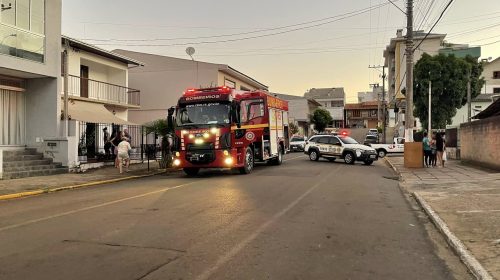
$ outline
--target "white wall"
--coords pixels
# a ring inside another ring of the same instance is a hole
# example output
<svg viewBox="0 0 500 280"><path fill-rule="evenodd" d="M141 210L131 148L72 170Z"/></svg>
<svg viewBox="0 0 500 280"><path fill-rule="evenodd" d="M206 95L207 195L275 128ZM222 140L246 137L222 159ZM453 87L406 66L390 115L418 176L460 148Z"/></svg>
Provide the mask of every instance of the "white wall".
<svg viewBox="0 0 500 280"><path fill-rule="evenodd" d="M467 108L468 108L467 104L458 109L456 114L452 119L452 123L450 126L456 127L463 123L465 123L468 121L467 118ZM478 112L474 110L476 106L480 106L482 107L478 109L482 111L487 108L493 102L472 102L471 105L472 109L471 116L473 117L479 113L480 112Z"/></svg>

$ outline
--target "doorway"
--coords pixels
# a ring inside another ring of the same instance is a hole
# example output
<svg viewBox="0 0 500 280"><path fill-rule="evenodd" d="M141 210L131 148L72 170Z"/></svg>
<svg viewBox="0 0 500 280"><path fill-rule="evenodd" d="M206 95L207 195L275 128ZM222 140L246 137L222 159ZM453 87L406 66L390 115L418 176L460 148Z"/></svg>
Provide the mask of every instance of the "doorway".
<svg viewBox="0 0 500 280"><path fill-rule="evenodd" d="M88 81L89 75L89 67L84 65L81 65L80 68L80 96L83 97L88 98L89 96L88 88L89 86L89 79Z"/></svg>

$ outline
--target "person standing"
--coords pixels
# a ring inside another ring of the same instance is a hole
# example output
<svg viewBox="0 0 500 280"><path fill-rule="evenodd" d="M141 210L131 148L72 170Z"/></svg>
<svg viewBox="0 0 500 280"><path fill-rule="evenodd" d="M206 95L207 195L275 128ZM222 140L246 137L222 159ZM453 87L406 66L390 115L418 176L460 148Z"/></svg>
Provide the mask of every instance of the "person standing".
<svg viewBox="0 0 500 280"><path fill-rule="evenodd" d="M112 145L110 142L110 136L108 130L107 132L107 127L104 127L103 130L103 138L104 144L105 158L108 159L110 158L110 150Z"/></svg>
<svg viewBox="0 0 500 280"><path fill-rule="evenodd" d="M118 150L118 146L124 136L123 137L123 132L118 130L115 135L110 141L113 147L115 156L115 167L118 168L119 163Z"/></svg>
<svg viewBox="0 0 500 280"><path fill-rule="evenodd" d="M436 140L436 133L433 133L432 136L432 138L430 142L431 152L431 166L434 167L436 166L437 153Z"/></svg>
<svg viewBox="0 0 500 280"><path fill-rule="evenodd" d="M426 132L424 133L423 144L424 158L425 166L428 167L430 163L432 166L431 157L431 150L430 141L428 137L428 133Z"/></svg>
<svg viewBox="0 0 500 280"><path fill-rule="evenodd" d="M130 171L129 170L129 154L128 154L131 149L130 143L128 142L126 137L123 137L117 147L118 157L117 155L120 173L121 175L123 172L123 165L127 166L126 167L126 172Z"/></svg>
<svg viewBox="0 0 500 280"><path fill-rule="evenodd" d="M437 158L439 162L439 167L444 167L443 157L444 147L444 141L442 137L441 133L436 133L436 144L437 154Z"/></svg>

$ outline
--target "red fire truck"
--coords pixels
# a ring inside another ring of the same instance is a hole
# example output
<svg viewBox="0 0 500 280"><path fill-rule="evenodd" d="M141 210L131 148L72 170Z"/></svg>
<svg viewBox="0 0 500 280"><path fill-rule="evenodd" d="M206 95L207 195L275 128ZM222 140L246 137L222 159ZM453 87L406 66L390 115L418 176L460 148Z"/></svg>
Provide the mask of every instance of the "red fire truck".
<svg viewBox="0 0 500 280"><path fill-rule="evenodd" d="M289 150L288 113L288 102L275 97L264 91L240 91L225 87L197 89L188 89L179 100L176 110L176 124L174 146L174 166L182 168L187 175L195 176L201 168L226 168L237 169L243 174L247 174L252 171L256 162L266 162L278 165L282 163L284 153Z"/></svg>

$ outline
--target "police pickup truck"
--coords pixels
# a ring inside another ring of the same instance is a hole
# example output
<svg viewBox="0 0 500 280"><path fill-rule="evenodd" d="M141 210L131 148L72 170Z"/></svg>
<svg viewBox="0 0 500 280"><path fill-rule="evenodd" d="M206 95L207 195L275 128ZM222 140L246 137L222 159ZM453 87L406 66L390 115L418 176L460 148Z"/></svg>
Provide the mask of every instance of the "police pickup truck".
<svg viewBox="0 0 500 280"><path fill-rule="evenodd" d="M357 161L362 161L366 165L370 165L378 159L376 150L368 146L359 144L358 142L350 137L342 135L315 135L306 141L306 145L303 152L308 155L311 161L318 161L320 157L333 161L339 158L344 159L344 162L348 164L353 164Z"/></svg>
<svg viewBox="0 0 500 280"><path fill-rule="evenodd" d="M402 137L395 137L392 144L379 144L375 143L371 144L370 142L369 146L373 148L377 151L378 157L382 158L386 156L389 153L404 153L404 143L405 139Z"/></svg>

